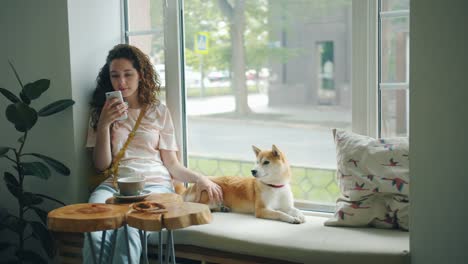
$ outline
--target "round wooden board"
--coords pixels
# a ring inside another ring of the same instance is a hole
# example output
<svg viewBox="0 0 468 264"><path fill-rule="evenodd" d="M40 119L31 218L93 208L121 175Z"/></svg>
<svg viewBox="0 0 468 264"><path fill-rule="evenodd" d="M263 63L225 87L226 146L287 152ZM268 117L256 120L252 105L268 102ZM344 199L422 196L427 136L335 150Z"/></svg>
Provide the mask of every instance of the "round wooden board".
<svg viewBox="0 0 468 264"><path fill-rule="evenodd" d="M82 204L74 204L55 209L48 213L48 228L53 231L64 232L89 232L116 229L122 226L125 222L125 212L122 207L108 204L100 204L84 203Z"/></svg>
<svg viewBox="0 0 468 264"><path fill-rule="evenodd" d="M171 230L183 228L193 225L200 225L210 223L212 219L212 215L208 206L204 204L197 203L183 202L177 203L170 203L164 204L169 212L163 214L163 226L166 228Z"/></svg>

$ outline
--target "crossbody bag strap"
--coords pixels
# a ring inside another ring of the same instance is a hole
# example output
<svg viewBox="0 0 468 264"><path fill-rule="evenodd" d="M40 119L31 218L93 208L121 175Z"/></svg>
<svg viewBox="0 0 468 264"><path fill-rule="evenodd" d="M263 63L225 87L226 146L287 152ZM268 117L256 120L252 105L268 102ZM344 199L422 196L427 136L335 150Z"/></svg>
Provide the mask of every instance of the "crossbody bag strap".
<svg viewBox="0 0 468 264"><path fill-rule="evenodd" d="M146 108L144 108L140 113L136 122L132 130L129 134L127 139L123 146L119 151L115 157L110 167L105 171L103 172L107 179L109 176L113 175L113 185L115 189L119 189L117 187L117 180L118 176L119 164L120 160L122 159L129 144L131 142L135 135L136 131L138 128L146 112Z"/></svg>

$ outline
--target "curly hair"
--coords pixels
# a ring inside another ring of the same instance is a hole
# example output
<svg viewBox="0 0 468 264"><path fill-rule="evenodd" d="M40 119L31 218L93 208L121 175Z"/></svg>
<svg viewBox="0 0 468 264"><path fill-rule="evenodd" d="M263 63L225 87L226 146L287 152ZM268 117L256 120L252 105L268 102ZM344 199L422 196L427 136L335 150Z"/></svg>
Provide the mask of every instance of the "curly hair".
<svg viewBox="0 0 468 264"><path fill-rule="evenodd" d="M152 65L148 56L135 46L124 44L118 44L109 51L105 64L101 69L96 79L97 84L93 94L92 99L90 104L91 108L91 126L96 130L100 115L106 99L105 94L107 92L114 91L110 78L110 65L113 60L122 58L127 59L132 62L133 67L136 69L141 79L138 88L138 100L141 105L155 105L160 102L158 98L160 90L160 82L159 77Z"/></svg>

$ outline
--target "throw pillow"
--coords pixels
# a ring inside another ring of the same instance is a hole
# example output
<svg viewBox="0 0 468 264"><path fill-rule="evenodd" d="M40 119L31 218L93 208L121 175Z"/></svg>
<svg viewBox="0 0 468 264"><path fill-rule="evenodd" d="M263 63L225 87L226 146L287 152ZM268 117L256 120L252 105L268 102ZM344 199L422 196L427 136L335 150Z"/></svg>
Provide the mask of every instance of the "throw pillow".
<svg viewBox="0 0 468 264"><path fill-rule="evenodd" d="M342 195L337 202L335 215L324 224L328 226L373 226L381 228L395 228L408 229L408 210L409 202L408 198L410 181L409 176L409 147L407 138L376 139L341 130L333 130L337 154L337 180Z"/></svg>

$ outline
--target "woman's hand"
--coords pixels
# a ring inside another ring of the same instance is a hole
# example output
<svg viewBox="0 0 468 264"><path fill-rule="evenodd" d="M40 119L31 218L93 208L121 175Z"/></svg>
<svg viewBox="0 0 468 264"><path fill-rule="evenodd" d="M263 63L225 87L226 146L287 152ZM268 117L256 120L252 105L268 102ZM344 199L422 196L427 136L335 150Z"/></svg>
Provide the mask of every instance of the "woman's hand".
<svg viewBox="0 0 468 264"><path fill-rule="evenodd" d="M209 179L201 175L200 176L200 177L195 186L196 186L196 194L195 201L200 201L202 192L205 191L207 192L209 200L214 202L217 203L222 203L223 199L223 194L222 189L220 186Z"/></svg>
<svg viewBox="0 0 468 264"><path fill-rule="evenodd" d="M101 112L98 123L98 127L105 128L107 128L114 122L123 114L128 111L128 107L126 103L122 102L120 102L118 98L111 98L113 99L106 100L106 101L101 111Z"/></svg>
<svg viewBox="0 0 468 264"><path fill-rule="evenodd" d="M160 151L163 163L167 168L172 176L177 180L182 182L186 182L195 183L196 189L196 197L195 201L200 201L202 191L206 191L210 201L213 201L220 204L223 200L222 188L217 184L212 181L208 178L200 174L186 168L179 163L177 156L175 151L162 149Z"/></svg>

